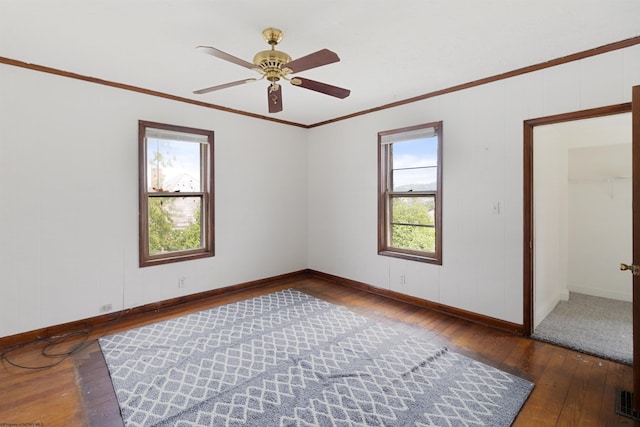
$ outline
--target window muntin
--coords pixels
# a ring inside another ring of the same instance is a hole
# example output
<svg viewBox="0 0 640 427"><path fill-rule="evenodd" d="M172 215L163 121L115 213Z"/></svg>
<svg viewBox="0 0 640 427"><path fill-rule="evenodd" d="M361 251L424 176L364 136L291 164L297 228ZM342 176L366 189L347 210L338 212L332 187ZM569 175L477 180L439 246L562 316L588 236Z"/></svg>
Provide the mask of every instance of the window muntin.
<svg viewBox="0 0 640 427"><path fill-rule="evenodd" d="M442 197L441 185L442 177L442 122L433 123L379 133L379 254L393 256L438 264L442 263L441 201Z"/></svg>
<svg viewBox="0 0 640 427"><path fill-rule="evenodd" d="M140 267L212 256L214 252L213 189L213 131L139 121L140 167Z"/></svg>

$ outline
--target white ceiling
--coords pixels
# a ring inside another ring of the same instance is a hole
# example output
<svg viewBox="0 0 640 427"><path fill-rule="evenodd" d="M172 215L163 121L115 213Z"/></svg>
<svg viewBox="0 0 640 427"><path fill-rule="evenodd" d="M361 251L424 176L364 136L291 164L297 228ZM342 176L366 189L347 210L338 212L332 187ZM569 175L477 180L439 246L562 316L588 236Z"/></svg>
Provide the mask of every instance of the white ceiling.
<svg viewBox="0 0 640 427"><path fill-rule="evenodd" d="M194 90L258 75L252 71L196 51L196 45L210 45L250 62L257 51L268 49L260 32L267 27L277 27L285 33L279 47L294 59L326 47L340 55L341 62L302 72L300 76L351 89L351 96L342 100L286 84L283 88L284 111L270 116L283 120L309 125L557 58L640 35L640 0L321 0L273 0L265 2L242 0L0 0L0 56L139 87L261 115L267 116L266 81L234 87L204 95L193 95Z"/></svg>

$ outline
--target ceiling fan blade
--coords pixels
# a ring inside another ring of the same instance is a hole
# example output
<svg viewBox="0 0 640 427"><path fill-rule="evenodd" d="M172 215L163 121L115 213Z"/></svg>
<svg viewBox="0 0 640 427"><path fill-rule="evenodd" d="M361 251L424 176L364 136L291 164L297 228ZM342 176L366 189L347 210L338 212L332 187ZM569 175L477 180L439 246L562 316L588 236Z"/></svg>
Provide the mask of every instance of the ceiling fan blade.
<svg viewBox="0 0 640 427"><path fill-rule="evenodd" d="M337 54L327 49L323 49L308 55L291 61L282 67L285 68L289 68L294 73L303 71L340 61L340 60Z"/></svg>
<svg viewBox="0 0 640 427"><path fill-rule="evenodd" d="M203 94L239 85L252 82L257 80L259 79L253 78L249 78L251 79L246 79L227 83L194 91L193 93L196 94Z"/></svg>
<svg viewBox="0 0 640 427"><path fill-rule="evenodd" d="M282 97L282 86L280 85L277 86L277 90L273 90L271 85L267 87L268 105L269 113L275 113L279 112L283 110Z"/></svg>
<svg viewBox="0 0 640 427"><path fill-rule="evenodd" d="M243 60L220 50L213 47L207 46L197 46L197 50L198 49L206 53L216 57L250 69L258 68L254 64Z"/></svg>
<svg viewBox="0 0 640 427"><path fill-rule="evenodd" d="M296 77L295 79L292 79L292 83L297 86L301 87L328 95L343 99L350 95L350 90L331 85L324 83L300 77Z"/></svg>

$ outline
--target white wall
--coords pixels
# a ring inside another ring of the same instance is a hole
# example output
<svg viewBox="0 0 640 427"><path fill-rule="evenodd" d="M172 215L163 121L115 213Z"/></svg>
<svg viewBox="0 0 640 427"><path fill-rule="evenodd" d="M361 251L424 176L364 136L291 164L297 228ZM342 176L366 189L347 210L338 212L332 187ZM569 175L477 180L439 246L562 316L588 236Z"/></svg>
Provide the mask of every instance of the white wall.
<svg viewBox="0 0 640 427"><path fill-rule="evenodd" d="M568 280L568 227L569 217L568 196L569 192L568 175L568 143L561 133L557 132L555 127L547 125L534 127L534 185L534 300L534 327L538 325L553 309L560 300L569 300Z"/></svg>
<svg viewBox="0 0 640 427"><path fill-rule="evenodd" d="M101 314L98 308L109 303L117 310L303 269L307 267L307 175L306 130L217 111L108 87L4 65L0 67L0 337ZM138 268L137 124L140 119L215 130L216 257L145 268ZM186 276L186 288L178 289L176 279Z"/></svg>
<svg viewBox="0 0 640 427"><path fill-rule="evenodd" d="M112 303L115 310L297 270L306 267L517 323L522 323L522 122L526 119L630 101L630 86L640 83L640 45L626 49L312 129L299 129L0 64L0 308L0 336L96 315L101 304ZM138 269L137 254L137 121L142 119L216 130L216 256L209 259ZM377 131L440 120L444 120L443 266L438 266L377 256ZM187 276L187 288L177 289L177 277ZM492 213L493 204L500 203L500 214ZM400 285L399 275L404 274L408 283Z"/></svg>
<svg viewBox="0 0 640 427"><path fill-rule="evenodd" d="M589 179L572 181L569 186L569 214L570 220L568 229L569 239L568 261L569 265L568 285L569 291L627 301L632 301L632 285L631 274L620 272L619 267L621 262L630 263L632 253L632 183L630 178L621 177L612 179ZM631 161L631 144L627 147L629 164Z"/></svg>
<svg viewBox="0 0 640 427"><path fill-rule="evenodd" d="M309 172L309 264L310 268L516 323L522 323L523 279L522 274L523 120L631 101L631 85L640 84L640 45L629 48L387 110L374 113L310 130L308 154ZM439 120L444 120L443 211L443 266L438 266L377 256L376 224L377 218L377 132ZM492 214L492 204L497 203L501 205L500 215ZM401 286L399 278L403 273L408 282Z"/></svg>
<svg viewBox="0 0 640 427"><path fill-rule="evenodd" d="M632 300L632 275L619 271L619 264L632 258L632 177L631 114L627 113L589 120L589 126L581 127L579 132L569 138L569 204L568 287L570 291L591 295L628 301Z"/></svg>

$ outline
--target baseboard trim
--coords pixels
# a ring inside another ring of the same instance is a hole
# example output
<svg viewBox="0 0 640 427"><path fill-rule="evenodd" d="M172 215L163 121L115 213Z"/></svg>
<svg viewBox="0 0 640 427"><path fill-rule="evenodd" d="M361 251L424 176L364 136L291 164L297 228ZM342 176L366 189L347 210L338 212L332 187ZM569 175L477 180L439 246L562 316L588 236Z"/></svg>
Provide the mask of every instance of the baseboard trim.
<svg viewBox="0 0 640 427"><path fill-rule="evenodd" d="M524 326L487 316L389 290L380 288L360 282L310 269L306 269L216 289L169 299L107 314L65 323L42 328L0 338L0 351L23 343L76 331L97 328L103 325L143 315L150 312L165 310L205 299L231 294L242 291L263 286L299 280L314 277L388 298L443 313L458 318L517 334L524 335Z"/></svg>
<svg viewBox="0 0 640 427"><path fill-rule="evenodd" d="M578 293L593 296L604 298L620 300L629 302L633 302L633 297L632 292L630 287L629 292L621 292L617 291L598 288L575 286L569 286L569 290L567 292L567 300L569 292Z"/></svg>
<svg viewBox="0 0 640 427"><path fill-rule="evenodd" d="M115 312L29 331L0 338L0 351L26 342L80 330L93 329L105 324L143 315L149 312L164 310L209 298L232 294L241 291L262 286L298 280L310 277L307 269L270 277L202 292L169 299Z"/></svg>
<svg viewBox="0 0 640 427"><path fill-rule="evenodd" d="M552 299L543 303L539 303L535 304L536 310L534 314L533 324L534 326L534 331L539 325L553 310L560 301L567 301L569 298L569 291L564 288L562 291L556 292Z"/></svg>
<svg viewBox="0 0 640 427"><path fill-rule="evenodd" d="M365 291L370 293L432 310L458 318L520 335L524 335L524 329L523 325L518 324L472 312L419 298L393 291L376 287L368 284L309 269L307 271L310 276L329 281L342 285Z"/></svg>

